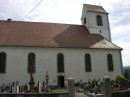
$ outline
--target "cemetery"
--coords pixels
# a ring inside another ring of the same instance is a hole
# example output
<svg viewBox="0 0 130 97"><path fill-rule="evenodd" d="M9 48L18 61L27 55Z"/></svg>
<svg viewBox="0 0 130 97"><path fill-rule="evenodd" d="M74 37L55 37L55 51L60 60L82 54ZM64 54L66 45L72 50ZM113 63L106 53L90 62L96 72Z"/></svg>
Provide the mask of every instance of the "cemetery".
<svg viewBox="0 0 130 97"><path fill-rule="evenodd" d="M29 83L22 86L19 86L19 82L18 81L10 83L6 85L5 84L1 85L0 90L0 97L75 97L75 92L81 92L85 94L86 96L87 97L130 97L130 81L125 77L121 75L118 75L115 80L110 80L110 77L108 76L104 76L103 81L95 79L91 80L90 78L87 82L82 82L82 80L76 82L75 83L73 78L68 78L67 81L67 87L61 88L63 89L56 87L52 87L48 84L49 78L48 72L45 77L46 77L46 82L34 82L33 74L30 74L30 81Z"/></svg>
<svg viewBox="0 0 130 97"><path fill-rule="evenodd" d="M84 93L90 97L130 97L130 81L127 79L128 78L121 75L119 75L114 79L116 80L110 80L110 78L106 76L106 77L103 78L103 82L102 83L100 79L96 80L97 79L89 80L87 80L89 81L85 83L81 81L75 84L76 88L76 91L79 92L83 91Z"/></svg>
<svg viewBox="0 0 130 97"><path fill-rule="evenodd" d="M47 71L46 78L46 82L42 81L44 82L40 82L38 81L37 83L35 82L34 81L33 73L30 73L30 82L29 82L26 84L22 86L19 86L19 82L18 81L10 83L6 85L5 84L1 85L0 90L0 97L68 97L68 92L64 89L60 90L62 89L59 90L54 87L50 87L48 83L49 79L49 76Z"/></svg>

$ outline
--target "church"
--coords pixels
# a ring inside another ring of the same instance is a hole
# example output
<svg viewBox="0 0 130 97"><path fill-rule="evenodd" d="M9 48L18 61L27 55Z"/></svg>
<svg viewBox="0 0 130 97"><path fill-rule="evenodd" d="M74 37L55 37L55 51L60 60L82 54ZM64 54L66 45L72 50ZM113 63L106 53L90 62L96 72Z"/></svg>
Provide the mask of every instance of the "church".
<svg viewBox="0 0 130 97"><path fill-rule="evenodd" d="M112 43L111 39L111 35L109 23L108 14L102 6L83 4L83 8L82 12L81 21L82 25L66 24L55 23L37 22L18 21L14 21L11 19L4 20L0 20L0 86L4 83L6 84L17 81L22 85L30 81L30 73L33 73L35 83L36 82L41 82L46 80L46 75L48 71L49 83L51 85L56 85L60 87L64 87L66 78L70 77L74 78L75 82L82 80L84 82L89 80L87 79L100 79L102 80L104 76L110 76L111 79L115 79L116 76L122 74L122 58L121 54L122 48Z"/></svg>

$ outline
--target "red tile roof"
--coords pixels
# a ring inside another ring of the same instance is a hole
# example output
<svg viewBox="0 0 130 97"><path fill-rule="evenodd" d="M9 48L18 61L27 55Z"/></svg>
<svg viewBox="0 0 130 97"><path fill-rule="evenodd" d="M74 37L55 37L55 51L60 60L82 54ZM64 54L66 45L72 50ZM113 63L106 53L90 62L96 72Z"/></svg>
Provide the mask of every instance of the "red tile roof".
<svg viewBox="0 0 130 97"><path fill-rule="evenodd" d="M54 47L64 47L71 48L69 47L80 48L99 48L118 49L122 49L109 41L105 39L100 35L94 34L90 34L86 27L82 25L61 24L54 23L50 23L32 22L24 22L12 21L8 21L0 20L0 46L31 46Z"/></svg>
<svg viewBox="0 0 130 97"><path fill-rule="evenodd" d="M99 12L103 13L107 13L103 7L101 6L93 5L87 4L82 5L89 11Z"/></svg>

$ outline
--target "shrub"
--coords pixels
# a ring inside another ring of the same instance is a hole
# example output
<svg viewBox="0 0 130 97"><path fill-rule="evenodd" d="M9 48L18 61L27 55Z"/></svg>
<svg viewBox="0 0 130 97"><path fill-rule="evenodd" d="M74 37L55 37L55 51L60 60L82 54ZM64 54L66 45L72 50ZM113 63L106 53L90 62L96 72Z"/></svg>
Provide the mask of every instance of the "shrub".
<svg viewBox="0 0 130 97"><path fill-rule="evenodd" d="M120 80L120 82L126 79L125 78L125 77L121 75L118 75L116 78L116 82L119 82Z"/></svg>
<svg viewBox="0 0 130 97"><path fill-rule="evenodd" d="M75 82L75 87L80 87L80 83L78 81L76 84Z"/></svg>
<svg viewBox="0 0 130 97"><path fill-rule="evenodd" d="M116 82L117 84L120 88L126 86L127 85L127 81L124 76L120 75L119 74L116 78Z"/></svg>
<svg viewBox="0 0 130 97"><path fill-rule="evenodd" d="M54 90L50 90L51 93L58 93L58 90L52 89Z"/></svg>

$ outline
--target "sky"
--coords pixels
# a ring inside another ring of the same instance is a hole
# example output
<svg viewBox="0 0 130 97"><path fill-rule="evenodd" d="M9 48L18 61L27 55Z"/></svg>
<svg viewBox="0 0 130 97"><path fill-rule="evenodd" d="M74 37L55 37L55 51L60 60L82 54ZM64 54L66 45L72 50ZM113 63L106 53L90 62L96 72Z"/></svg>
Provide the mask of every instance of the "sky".
<svg viewBox="0 0 130 97"><path fill-rule="evenodd" d="M123 47L122 56L123 66L130 66L130 42L130 0L0 0L0 20L5 20L9 18L10 18L15 21L24 21L43 22L61 23L68 24L77 24L81 25L81 20L80 22L81 17L82 9L84 3L87 4L98 5L103 6L103 7L109 14L109 19L111 32L112 42L121 47L122 49ZM39 4L37 7L35 6L38 4Z"/></svg>

